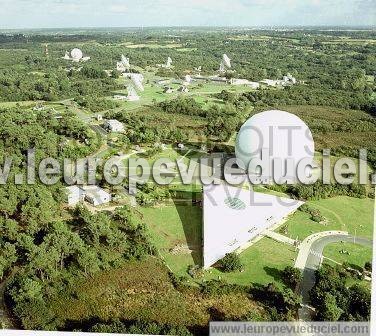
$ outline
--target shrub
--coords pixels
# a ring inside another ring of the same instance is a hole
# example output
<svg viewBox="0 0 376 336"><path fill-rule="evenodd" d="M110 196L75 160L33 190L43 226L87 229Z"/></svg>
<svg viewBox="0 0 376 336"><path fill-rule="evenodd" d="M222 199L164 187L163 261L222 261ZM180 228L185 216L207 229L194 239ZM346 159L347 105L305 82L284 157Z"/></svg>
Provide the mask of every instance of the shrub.
<svg viewBox="0 0 376 336"><path fill-rule="evenodd" d="M243 264L242 264L238 255L239 254L233 253L229 253L225 255L225 257L221 260L220 261L220 267L222 271L227 272L242 271L243 269Z"/></svg>

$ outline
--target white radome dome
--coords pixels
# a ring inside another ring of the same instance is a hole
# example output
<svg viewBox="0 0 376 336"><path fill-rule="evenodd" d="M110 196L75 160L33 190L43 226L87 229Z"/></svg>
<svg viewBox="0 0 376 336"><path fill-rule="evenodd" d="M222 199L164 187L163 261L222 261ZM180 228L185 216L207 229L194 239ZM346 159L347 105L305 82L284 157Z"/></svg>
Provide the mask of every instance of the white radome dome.
<svg viewBox="0 0 376 336"><path fill-rule="evenodd" d="M82 51L80 49L76 48L74 48L71 52L71 56L73 60L77 60L78 62L78 60L82 59L83 55Z"/></svg>
<svg viewBox="0 0 376 336"><path fill-rule="evenodd" d="M308 127L300 118L293 114L284 111L276 110L271 110L256 114L250 118L244 123L239 132L236 141L235 150L238 166L252 174L258 173L257 163L249 165L252 159L261 159L261 153L263 148L269 149L269 156L272 162L275 158L281 158L284 167L287 158L293 158L295 166L303 159L310 159L313 163L314 149L314 142L311 131ZM294 168L295 173L297 168Z"/></svg>

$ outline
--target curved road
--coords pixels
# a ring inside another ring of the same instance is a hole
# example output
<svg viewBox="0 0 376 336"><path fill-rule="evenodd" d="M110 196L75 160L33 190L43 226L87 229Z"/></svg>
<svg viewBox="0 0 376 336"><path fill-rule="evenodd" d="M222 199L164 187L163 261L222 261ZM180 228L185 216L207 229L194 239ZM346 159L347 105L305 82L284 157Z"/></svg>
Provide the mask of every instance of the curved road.
<svg viewBox="0 0 376 336"><path fill-rule="evenodd" d="M309 292L314 285L315 281L315 272L320 266L322 261L323 253L324 248L329 244L342 241L350 243L355 243L360 245L372 247L372 240L366 238L358 237L354 238L354 237L344 233L342 234L338 233L325 236L318 238L311 243L308 255L307 254L303 274L303 279L300 285L299 289L301 293L303 302L302 307L299 311L299 319L303 321L307 321L311 320L313 313L313 308L309 306L310 299L309 296Z"/></svg>

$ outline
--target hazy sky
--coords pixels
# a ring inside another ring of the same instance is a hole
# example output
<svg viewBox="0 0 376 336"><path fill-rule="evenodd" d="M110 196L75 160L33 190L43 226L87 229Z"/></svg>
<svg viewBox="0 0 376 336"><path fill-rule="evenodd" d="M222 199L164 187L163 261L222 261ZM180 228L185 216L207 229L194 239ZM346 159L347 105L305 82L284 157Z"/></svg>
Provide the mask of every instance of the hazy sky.
<svg viewBox="0 0 376 336"><path fill-rule="evenodd" d="M376 0L0 0L0 28L81 27L124 27L147 26L229 26L292 25L376 25Z"/></svg>

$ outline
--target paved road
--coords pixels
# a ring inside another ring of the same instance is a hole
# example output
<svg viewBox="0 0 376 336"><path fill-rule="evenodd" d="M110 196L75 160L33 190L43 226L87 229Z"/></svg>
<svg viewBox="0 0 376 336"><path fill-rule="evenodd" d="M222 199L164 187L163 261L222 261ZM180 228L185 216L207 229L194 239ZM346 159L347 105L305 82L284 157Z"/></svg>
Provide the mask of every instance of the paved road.
<svg viewBox="0 0 376 336"><path fill-rule="evenodd" d="M273 239L280 242L290 245L295 246L296 242L296 241L288 237L271 230L266 230L263 234L263 235Z"/></svg>
<svg viewBox="0 0 376 336"><path fill-rule="evenodd" d="M358 237L354 238L354 237L344 233L342 234L334 234L326 236L321 237L313 241L306 259L305 265L303 273L303 279L300 285L299 289L301 293L303 301L302 307L299 311L299 319L303 321L307 321L311 320L313 313L314 313L312 307L309 306L310 299L309 298L309 292L312 288L315 282L315 272L320 266L322 261L323 253L324 248L329 244L342 241L350 243L355 243L360 245L372 247L372 240L366 238Z"/></svg>

